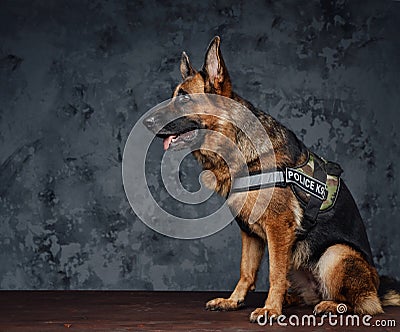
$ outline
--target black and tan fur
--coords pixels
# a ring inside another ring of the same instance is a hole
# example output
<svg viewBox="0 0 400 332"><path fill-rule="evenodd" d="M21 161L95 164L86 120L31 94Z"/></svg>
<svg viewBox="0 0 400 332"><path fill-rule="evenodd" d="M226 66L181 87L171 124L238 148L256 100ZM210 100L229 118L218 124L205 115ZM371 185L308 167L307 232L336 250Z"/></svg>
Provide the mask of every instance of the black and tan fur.
<svg viewBox="0 0 400 332"><path fill-rule="evenodd" d="M206 145L224 149L216 137L202 139L194 155L204 168L213 172L217 182L213 182L214 177L203 178L204 182L228 199L228 203L232 210L238 213L237 219L241 226L242 248L240 278L230 298L216 298L206 303L206 308L212 310L235 310L241 307L249 290L255 289L258 270L268 241L270 289L264 306L251 312L250 320L255 321L259 315L280 315L284 304L296 304L303 303L315 306L314 311L318 314L329 312L336 313L337 303L345 303L352 312L359 314L378 314L383 312L382 305L400 305L400 296L394 292L390 293L382 303L378 296L379 280L377 272L372 263L369 246L365 252L348 244L345 239L337 239L325 247L319 247L319 238L335 231L335 221L340 219L349 224L361 219L357 208L347 188L343 183L335 211L329 214L323 222L328 228L314 228L305 238L299 239L297 235L302 226L304 209L290 187L259 190L228 195L232 179L239 174L242 167L247 166L250 171L264 171L260 167L273 166L270 148L261 146L261 154L257 153L251 142L236 128L229 123L210 115L188 117L184 120L167 126L158 131L159 136L177 135L198 128L204 128L220 132L234 143L244 155L246 165L240 164L228 168L227 163L216 153L201 148ZM199 72L193 68L187 55L183 53L180 66L183 82L176 87L173 96L208 93L221 95L234 100L248 108L261 122L271 140L277 167L294 167L305 162L308 156L308 150L300 140L289 130L269 115L258 110L250 103L233 92L230 78L221 53L219 37L215 37L209 46L206 54L203 68ZM259 191L270 192L272 196L269 206L255 223L249 223L248 219ZM161 114L157 113L146 119L145 124L153 131ZM232 110L226 117L231 118L243 116L238 111ZM360 237L366 240L365 228L359 229ZM243 207L237 212L238 206L244 201Z"/></svg>

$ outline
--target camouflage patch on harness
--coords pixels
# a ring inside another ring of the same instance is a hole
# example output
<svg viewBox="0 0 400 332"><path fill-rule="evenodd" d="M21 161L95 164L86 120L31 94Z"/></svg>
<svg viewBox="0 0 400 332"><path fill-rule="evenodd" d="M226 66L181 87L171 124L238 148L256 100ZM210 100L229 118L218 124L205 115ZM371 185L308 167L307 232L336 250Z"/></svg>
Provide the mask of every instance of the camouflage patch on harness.
<svg viewBox="0 0 400 332"><path fill-rule="evenodd" d="M337 195L339 188L340 181L339 177L330 175L328 173L326 182L327 188L327 195L321 206L320 211L326 210L332 207L335 203ZM310 176L313 176L314 170L314 157L310 152L308 163L303 166L295 169L298 171ZM309 198L311 194L306 193L307 198ZM325 163L327 162L323 159L322 159Z"/></svg>

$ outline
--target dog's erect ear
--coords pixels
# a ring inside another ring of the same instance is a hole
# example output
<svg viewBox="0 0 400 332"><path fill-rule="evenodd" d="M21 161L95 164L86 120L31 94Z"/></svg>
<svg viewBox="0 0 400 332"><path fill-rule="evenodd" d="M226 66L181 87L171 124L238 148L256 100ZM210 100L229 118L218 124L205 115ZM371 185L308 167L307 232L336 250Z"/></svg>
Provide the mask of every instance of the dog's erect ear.
<svg viewBox="0 0 400 332"><path fill-rule="evenodd" d="M223 94L230 94L231 85L230 78L226 67L224 62L220 48L220 37L216 36L211 42L206 53L203 69L206 73L211 84L216 90Z"/></svg>
<svg viewBox="0 0 400 332"><path fill-rule="evenodd" d="M182 55L181 59L180 68L181 74L183 79L185 79L190 76L193 76L196 72L196 71L192 66L190 62L189 58L185 52L183 52Z"/></svg>

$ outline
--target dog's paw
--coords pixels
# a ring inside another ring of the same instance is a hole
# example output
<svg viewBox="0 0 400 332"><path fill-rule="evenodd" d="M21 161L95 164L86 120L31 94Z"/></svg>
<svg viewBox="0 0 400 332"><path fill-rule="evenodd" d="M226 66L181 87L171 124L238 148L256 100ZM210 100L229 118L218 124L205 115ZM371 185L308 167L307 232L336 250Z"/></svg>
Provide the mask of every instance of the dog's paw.
<svg viewBox="0 0 400 332"><path fill-rule="evenodd" d="M206 303L206 309L209 310L216 311L216 310L220 311L224 311L237 310L242 307L243 307L244 303L245 302L236 301L229 299L220 298L216 298L216 299L211 300Z"/></svg>
<svg viewBox="0 0 400 332"><path fill-rule="evenodd" d="M314 308L314 312L313 310L314 315L321 315L330 313L333 314L341 314L346 313L348 309L346 305L341 303L341 304L338 303L334 301L321 301L321 302L317 304Z"/></svg>
<svg viewBox="0 0 400 332"><path fill-rule="evenodd" d="M277 311L279 310L268 308L256 308L250 315L250 322L254 323L259 321L256 320L261 316L263 321L266 321L272 318L276 318L281 315L281 312Z"/></svg>

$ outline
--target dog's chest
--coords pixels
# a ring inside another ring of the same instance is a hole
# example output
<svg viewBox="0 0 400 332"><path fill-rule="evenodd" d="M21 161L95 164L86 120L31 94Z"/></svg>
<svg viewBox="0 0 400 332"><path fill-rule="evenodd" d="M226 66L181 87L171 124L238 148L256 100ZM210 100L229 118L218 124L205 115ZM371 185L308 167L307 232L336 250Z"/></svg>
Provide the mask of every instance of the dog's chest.
<svg viewBox="0 0 400 332"><path fill-rule="evenodd" d="M265 241L267 241L267 237L266 234L260 225L256 223L251 224L247 222L240 216L235 216L235 220L241 229L241 230L250 235L255 235L264 240Z"/></svg>
<svg viewBox="0 0 400 332"><path fill-rule="evenodd" d="M265 232L258 221L264 217L265 217L267 203L271 199L272 191L268 190L262 190L262 191L242 193L237 193L233 194L229 197L227 202L232 212L235 216L235 219L242 231L243 231L250 235L252 234L256 235L267 242L267 237Z"/></svg>

